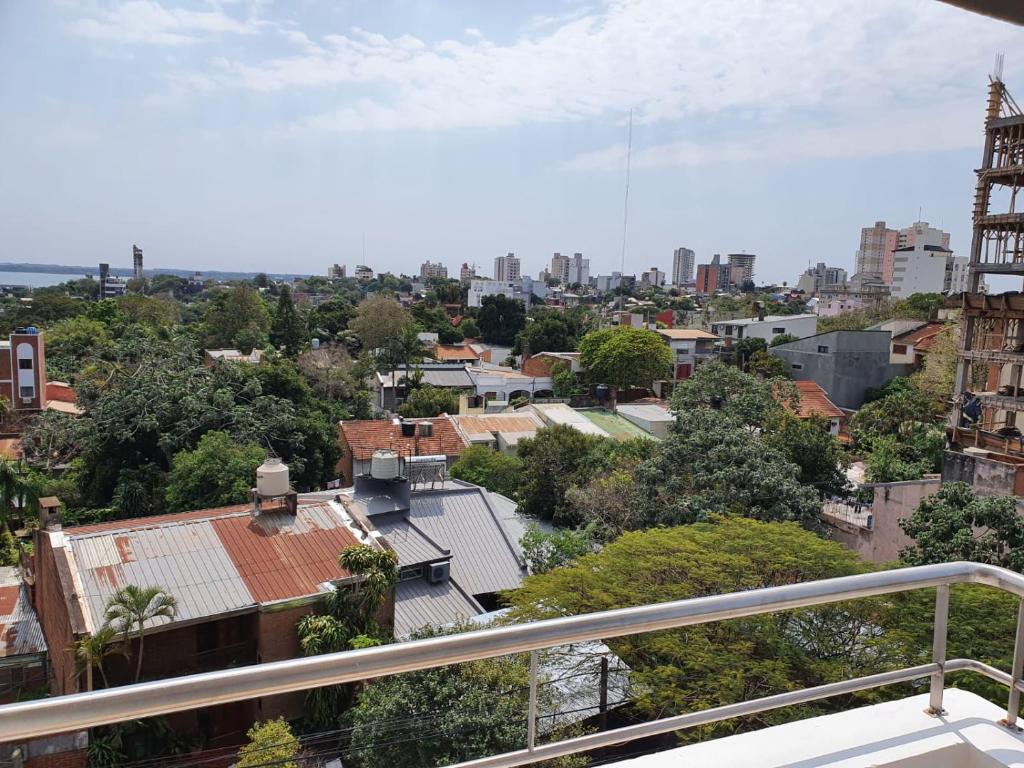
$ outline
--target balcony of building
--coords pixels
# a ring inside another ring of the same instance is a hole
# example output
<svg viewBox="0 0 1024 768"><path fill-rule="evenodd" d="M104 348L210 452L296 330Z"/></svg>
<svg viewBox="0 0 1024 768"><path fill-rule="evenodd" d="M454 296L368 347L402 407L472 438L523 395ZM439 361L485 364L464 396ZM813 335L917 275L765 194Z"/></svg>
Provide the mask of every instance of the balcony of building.
<svg viewBox="0 0 1024 768"><path fill-rule="evenodd" d="M960 584L980 584L1024 598L1024 575L989 565L961 562L883 571L497 627L351 651L254 665L9 705L0 708L0 744L26 744L58 734L73 734L95 726L246 701L263 697L513 654L529 654L529 698L525 708L526 736L521 749L462 762L458 768L506 768L577 754L598 755L600 749L620 748L600 762L648 768L672 765L815 767L822 766L1024 766L1024 737L1017 725L1024 682L1024 602L1018 614L1015 638L1007 637L1007 649L1014 647L1010 670L1000 670L973 658L947 658L950 588ZM541 650L766 614L821 606L919 589L935 589L932 640L928 663L887 671L845 679L604 730L599 729L560 740L550 740L538 708ZM910 683L909 695L882 703L650 753L650 738L693 729L736 718L752 719L762 713L838 697L851 703L853 693ZM1008 689L1004 708L967 692L947 688L953 675L977 674ZM620 745L633 743L632 754Z"/></svg>

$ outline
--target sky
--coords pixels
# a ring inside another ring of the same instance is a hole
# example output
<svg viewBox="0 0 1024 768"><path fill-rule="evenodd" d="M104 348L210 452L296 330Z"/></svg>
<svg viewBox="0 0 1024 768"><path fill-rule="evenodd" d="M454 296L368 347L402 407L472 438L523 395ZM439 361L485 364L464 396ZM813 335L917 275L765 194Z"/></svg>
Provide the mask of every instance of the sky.
<svg viewBox="0 0 1024 768"><path fill-rule="evenodd" d="M522 258L524 273L536 275L556 252L584 252L594 274L671 267L673 248L692 247L701 263L716 253L756 252L758 281L792 281L813 261L852 269L860 228L879 220L905 227L920 217L950 232L953 250L968 253L975 166L979 165L987 81L997 52L1007 53L1004 80L1024 96L1024 29L928 0L516 0L323 0L0 0L0 261L130 266L133 242L144 249L147 266L324 274L329 264L367 263L377 271L417 273L422 260L442 261L454 275L465 261L489 275L495 257L512 251ZM623 257L625 172L631 110L633 126L628 216Z"/></svg>

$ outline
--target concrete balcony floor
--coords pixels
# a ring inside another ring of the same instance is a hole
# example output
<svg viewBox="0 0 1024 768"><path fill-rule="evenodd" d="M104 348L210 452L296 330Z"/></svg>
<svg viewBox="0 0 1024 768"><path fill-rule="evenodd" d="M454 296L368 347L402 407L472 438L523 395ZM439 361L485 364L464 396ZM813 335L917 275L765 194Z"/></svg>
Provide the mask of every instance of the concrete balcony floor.
<svg viewBox="0 0 1024 768"><path fill-rule="evenodd" d="M948 688L943 696L946 714L936 717L925 713L929 701L926 694L686 746L617 763L620 768L818 768L994 768L1024 765L1024 734L997 724L1006 711L969 692Z"/></svg>

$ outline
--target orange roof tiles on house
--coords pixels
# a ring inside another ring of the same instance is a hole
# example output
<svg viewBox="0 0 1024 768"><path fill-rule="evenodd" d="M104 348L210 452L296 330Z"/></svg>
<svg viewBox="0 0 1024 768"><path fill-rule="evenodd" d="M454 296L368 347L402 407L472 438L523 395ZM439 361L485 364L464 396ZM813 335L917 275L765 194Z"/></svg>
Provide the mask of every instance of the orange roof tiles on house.
<svg viewBox="0 0 1024 768"><path fill-rule="evenodd" d="M391 449L403 456L423 456L436 455L459 456L466 444L448 416L441 416L427 419L416 419L416 423L426 421L433 424L432 437L420 436L418 426L413 437L402 436L400 423L393 420L357 420L340 422L341 440L357 461L371 459L374 449Z"/></svg>
<svg viewBox="0 0 1024 768"><path fill-rule="evenodd" d="M433 350L431 354L436 360L444 362L465 360L466 361L475 361L479 359L479 355L469 345L450 345L438 344Z"/></svg>
<svg viewBox="0 0 1024 768"><path fill-rule="evenodd" d="M799 418L804 419L819 415L828 418L844 418L846 414L832 402L825 391L814 381L805 380L793 382L798 390L800 395Z"/></svg>

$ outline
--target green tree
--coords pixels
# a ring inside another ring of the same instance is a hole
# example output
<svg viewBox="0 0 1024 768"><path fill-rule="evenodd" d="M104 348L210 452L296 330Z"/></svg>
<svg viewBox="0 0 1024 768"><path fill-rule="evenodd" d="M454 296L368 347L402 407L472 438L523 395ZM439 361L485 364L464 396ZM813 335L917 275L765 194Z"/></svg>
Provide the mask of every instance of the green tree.
<svg viewBox="0 0 1024 768"><path fill-rule="evenodd" d="M122 634L126 647L130 642L131 632L137 632L138 639L134 682L141 680L144 645L144 631L146 623L159 618L173 620L177 614L177 600L160 587L152 586L143 588L133 585L126 585L117 591L108 601L105 611L105 621Z"/></svg>
<svg viewBox="0 0 1024 768"><path fill-rule="evenodd" d="M769 346L773 347L799 340L801 338L793 334L784 333L774 336L772 339Z"/></svg>
<svg viewBox="0 0 1024 768"><path fill-rule="evenodd" d="M943 429L932 427L921 427L897 436L888 435L877 438L872 442L872 449L866 459L868 480L873 483L881 483L920 479L927 474L940 471L943 451L945 446L945 435Z"/></svg>
<svg viewBox="0 0 1024 768"><path fill-rule="evenodd" d="M949 483L941 486L937 493L924 498L910 517L900 520L900 527L915 543L900 553L901 560L913 565L964 560L992 564L1024 572L1024 520L1017 510L1018 499L1014 497L978 497L965 483Z"/></svg>
<svg viewBox="0 0 1024 768"><path fill-rule="evenodd" d="M579 339L574 334L575 329L566 317L550 312L546 312L528 324L517 336L513 348L513 354L535 354L541 352L554 352L575 351Z"/></svg>
<svg viewBox="0 0 1024 768"><path fill-rule="evenodd" d="M795 408L799 399L798 393L792 384L775 381L760 381L755 377L718 361L710 361L697 366L692 376L679 383L673 391L672 400L672 411L678 414L700 409L716 409L746 426L754 428L763 428L780 413L782 404L789 404Z"/></svg>
<svg viewBox="0 0 1024 768"><path fill-rule="evenodd" d="M790 461L784 452L741 422L711 408L702 408L678 414L677 428L662 445L662 450L655 458L640 465L637 471L638 511L634 521L644 527L689 523L705 520L714 515L728 514L766 521L794 521L813 529L819 527L820 499L814 488L800 483L801 468Z"/></svg>
<svg viewBox="0 0 1024 768"><path fill-rule="evenodd" d="M46 360L48 377L71 379L86 361L106 348L111 343L111 333L106 323L83 316L77 316L56 323L46 330Z"/></svg>
<svg viewBox="0 0 1024 768"><path fill-rule="evenodd" d="M604 443L612 443L610 439L582 433L567 425L556 425L540 429L533 438L522 440L518 443L517 454L522 466L518 494L519 510L522 514L543 520L552 520L559 525L573 522L573 513L566 501L566 493L570 487L585 483L598 468L595 457L607 449Z"/></svg>
<svg viewBox="0 0 1024 768"><path fill-rule="evenodd" d="M880 393L882 397L865 404L850 420L850 431L858 447L870 450L875 440L887 436L901 436L918 428L923 424L929 424L935 421L934 403L931 398L906 379L893 379Z"/></svg>
<svg viewBox="0 0 1024 768"><path fill-rule="evenodd" d="M765 350L758 350L752 354L747 365L748 372L762 379L785 378L789 377L789 367L785 360L774 355Z"/></svg>
<svg viewBox="0 0 1024 768"><path fill-rule="evenodd" d="M19 565L20 557L20 551L18 543L13 534L8 530L4 530L0 532L0 566L10 567Z"/></svg>
<svg viewBox="0 0 1024 768"><path fill-rule="evenodd" d="M99 671L105 689L110 687L105 673L104 664L105 658L117 654L128 656L124 645L119 639L117 630L109 624L104 624L93 633L84 636L74 643L73 649L79 674L85 676L85 691L93 691L93 669Z"/></svg>
<svg viewBox="0 0 1024 768"><path fill-rule="evenodd" d="M588 553L597 549L593 525L577 529L566 528L544 531L536 523L530 523L519 542L531 573L543 573L565 565Z"/></svg>
<svg viewBox="0 0 1024 768"><path fill-rule="evenodd" d="M378 293L367 297L358 306L355 318L349 322L349 328L356 333L365 349L371 351L385 348L406 329L412 327L412 316L393 297Z"/></svg>
<svg viewBox="0 0 1024 768"><path fill-rule="evenodd" d="M240 283L234 287L219 293L207 309L203 319L205 345L209 348L222 348L237 347L246 354L256 347L262 347L265 343L271 323L270 313L256 289L249 283Z"/></svg>
<svg viewBox="0 0 1024 768"><path fill-rule="evenodd" d="M577 390L577 378L576 374L572 372L570 365L564 362L559 362L553 366L551 371L553 383L554 396L561 398L568 398Z"/></svg>
<svg viewBox="0 0 1024 768"><path fill-rule="evenodd" d="M135 292L118 298L118 307L129 323L137 323L153 330L172 327L181 321L181 306L177 301L163 297L148 297Z"/></svg>
<svg viewBox="0 0 1024 768"><path fill-rule="evenodd" d="M737 366L742 370L746 370L749 363L754 354L758 352L764 352L767 348L767 343L764 339L755 337L749 337L740 339L733 344L733 348Z"/></svg>
<svg viewBox="0 0 1024 768"><path fill-rule="evenodd" d="M849 463L837 439L830 434L828 421L820 416L803 420L788 412L780 412L766 431L764 439L767 444L777 449L799 468L798 481L804 485L813 487L821 497L844 495L847 483L845 469Z"/></svg>
<svg viewBox="0 0 1024 768"><path fill-rule="evenodd" d="M510 346L514 344L516 336L526 325L526 315L523 302L500 295L483 297L476 319L476 323L480 331L483 341L497 345Z"/></svg>
<svg viewBox="0 0 1024 768"><path fill-rule="evenodd" d="M11 522L16 510L23 514L38 512L39 486L22 462L15 462L0 456L0 525L3 531L9 531Z"/></svg>
<svg viewBox="0 0 1024 768"><path fill-rule="evenodd" d="M471 339L476 339L481 336L481 332L475 321L469 317L465 317L458 327L463 334L464 338Z"/></svg>
<svg viewBox="0 0 1024 768"><path fill-rule="evenodd" d="M444 413L457 414L459 409L459 399L457 391L445 388L424 385L411 390L403 403L398 409L401 416L407 418L425 418L438 416Z"/></svg>
<svg viewBox="0 0 1024 768"><path fill-rule="evenodd" d="M294 736L288 723L282 718L253 724L247 733L248 743L242 746L235 764L236 768L259 768L263 766L274 766L274 768L298 768L297 758L300 747L298 739Z"/></svg>
<svg viewBox="0 0 1024 768"><path fill-rule="evenodd" d="M245 502L255 482L256 469L266 457L266 451L256 444L237 444L227 432L211 431L203 435L195 449L178 453L173 457L166 490L168 509L174 512L223 506Z"/></svg>
<svg viewBox="0 0 1024 768"><path fill-rule="evenodd" d="M521 463L517 457L504 454L484 445L471 445L464 449L450 471L451 477L484 487L493 492L501 494L509 498L515 498L518 486Z"/></svg>
<svg viewBox="0 0 1024 768"><path fill-rule="evenodd" d="M606 383L620 388L639 387L650 387L655 380L665 378L669 373L673 359L672 352L659 335L651 331L624 325L592 332L584 336L579 345L581 366L586 370L588 379L596 383Z"/></svg>
<svg viewBox="0 0 1024 768"><path fill-rule="evenodd" d="M270 331L270 340L275 347L283 348L286 355L290 357L296 357L308 340L307 328L296 308L291 295L291 289L285 284L281 287L277 302Z"/></svg>
<svg viewBox="0 0 1024 768"><path fill-rule="evenodd" d="M936 410L948 410L953 396L957 361L956 357L959 340L959 325L950 325L937 334L919 370L912 375L911 379L915 386L934 401Z"/></svg>

